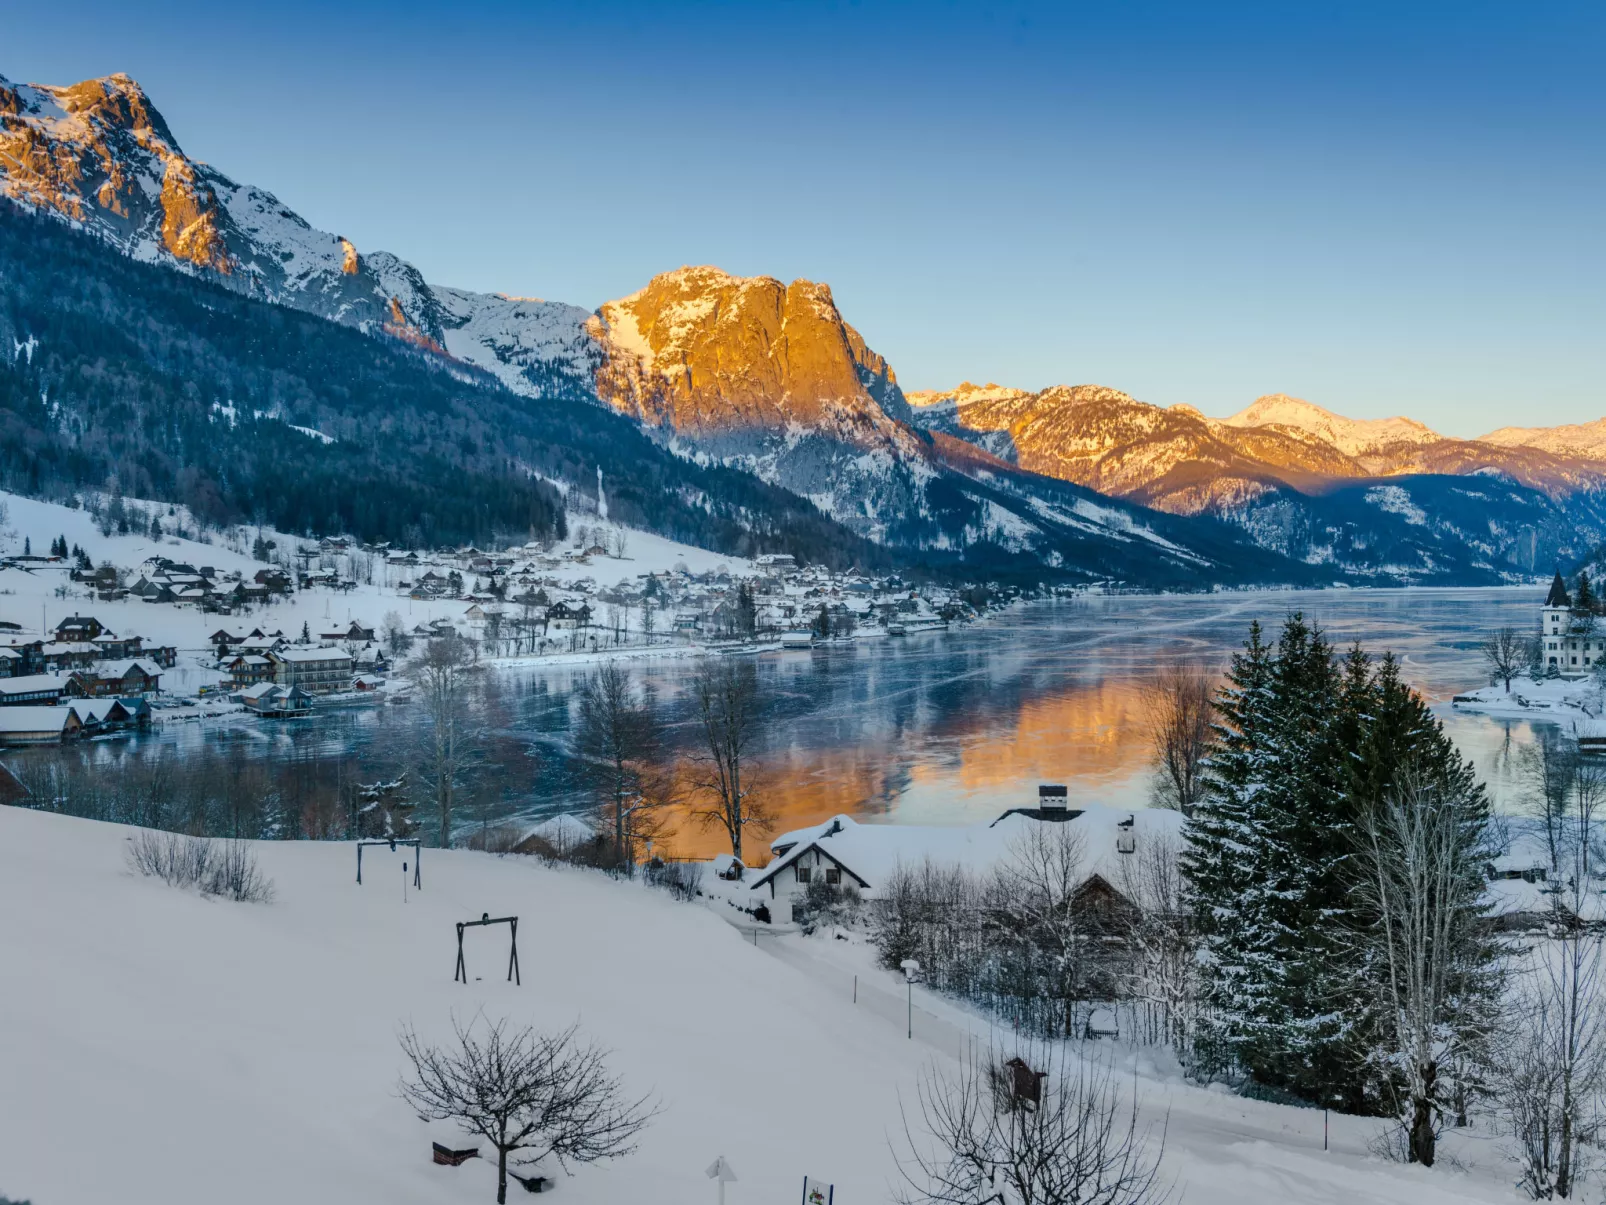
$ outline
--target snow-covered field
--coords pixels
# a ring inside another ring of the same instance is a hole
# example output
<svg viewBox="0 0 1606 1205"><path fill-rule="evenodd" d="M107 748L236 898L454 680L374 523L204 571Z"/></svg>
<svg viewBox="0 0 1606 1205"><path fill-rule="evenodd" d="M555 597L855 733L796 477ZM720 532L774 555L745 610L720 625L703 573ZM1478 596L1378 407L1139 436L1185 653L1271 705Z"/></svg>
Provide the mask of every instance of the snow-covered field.
<svg viewBox="0 0 1606 1205"><path fill-rule="evenodd" d="M730 1205L778 1205L797 1200L804 1173L835 1182L838 1205L890 1201L897 1173L889 1140L921 1066L951 1060L974 1021L917 991L914 1041L905 1040L902 985L872 966L865 945L796 936L752 938L709 909L601 876L475 853L426 851L422 891L403 899L399 855L368 852L359 888L350 844L276 843L257 847L278 897L260 906L209 900L130 873L123 858L129 829L0 807L0 1193L46 1205L491 1201L495 1169L477 1160L455 1170L430 1163L430 1140L459 1143L450 1126L420 1124L397 1096L400 1023L434 1038L478 1012L554 1029L577 1022L608 1047L628 1088L657 1091L663 1109L630 1159L557 1179L561 1199L583 1204L714 1202L704 1169L722 1153L741 1178L727 1190ZM1146 1110L1166 1127L1165 1170L1189 1205L1424 1205L1515 1200L1508 1171L1492 1138L1449 1144L1470 1170L1403 1168L1365 1154L1377 1121L1334 1117L1332 1152L1322 1151L1322 1114L1243 1100L1177 1083L1142 1052L1113 1051L1134 1067ZM470 932L468 987L452 983L455 920L518 914L523 987L504 984L506 937L499 931Z"/></svg>

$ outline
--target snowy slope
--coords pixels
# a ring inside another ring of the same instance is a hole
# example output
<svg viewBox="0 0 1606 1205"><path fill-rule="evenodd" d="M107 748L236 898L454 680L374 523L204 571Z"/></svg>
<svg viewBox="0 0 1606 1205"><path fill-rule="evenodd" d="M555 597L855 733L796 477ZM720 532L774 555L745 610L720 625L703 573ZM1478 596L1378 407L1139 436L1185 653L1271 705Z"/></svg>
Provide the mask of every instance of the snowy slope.
<svg viewBox="0 0 1606 1205"><path fill-rule="evenodd" d="M358 888L349 844L267 843L257 849L278 896L266 906L209 901L130 874L122 854L129 829L0 807L0 915L28 918L0 929L6 1024L0 1027L0 1192L50 1205L330 1202L488 1202L495 1172L482 1162L451 1170L430 1164L429 1142L458 1140L450 1126L419 1124L394 1093L400 1068L395 1031L405 1021L431 1039L478 1012L553 1029L575 1022L613 1050L613 1065L631 1088L658 1093L663 1109L632 1158L558 1181L574 1205L708 1205L714 1193L702 1170L722 1153L738 1172L729 1205L795 1201L804 1173L834 1182L842 1205L890 1201L897 1172L888 1139L921 1066L949 1064L966 1019L917 993L916 1041L905 1040L900 986L838 942L767 935L758 947L714 913L628 883L473 853L425 851L423 888L403 903L399 856L369 852ZM1188 1205L1436 1205L1514 1200L1493 1144L1461 1150L1473 1171L1402 1169L1364 1156L1375 1122L1335 1117L1333 1152L1322 1152L1320 1113L1239 1100L1161 1080L1139 1059L1137 1087L1154 1120L1167 1122L1165 1168ZM504 938L470 934L468 987L452 983L453 922L485 913L520 916L521 988L503 983ZM859 1005L849 993L849 971L861 974Z"/></svg>

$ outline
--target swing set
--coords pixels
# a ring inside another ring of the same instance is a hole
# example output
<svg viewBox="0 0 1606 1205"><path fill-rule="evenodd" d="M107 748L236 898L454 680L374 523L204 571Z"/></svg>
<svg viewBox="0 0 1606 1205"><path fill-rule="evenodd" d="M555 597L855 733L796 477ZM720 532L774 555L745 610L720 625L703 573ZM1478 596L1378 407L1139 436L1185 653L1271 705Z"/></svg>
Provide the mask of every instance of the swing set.
<svg viewBox="0 0 1606 1205"><path fill-rule="evenodd" d="M466 985L468 981L464 956L464 932L466 928L502 924L510 925L511 943L508 980L514 982L516 986L521 986L517 947L517 917L491 918L486 912L479 920L456 923L457 939L457 955L454 982L461 981Z"/></svg>
<svg viewBox="0 0 1606 1205"><path fill-rule="evenodd" d="M392 838L358 840L357 845L357 870L356 881L359 886L363 881L362 874L363 848L368 847L388 847L391 852L395 852L398 845L414 847L413 876L413 886L421 891L421 838Z"/></svg>

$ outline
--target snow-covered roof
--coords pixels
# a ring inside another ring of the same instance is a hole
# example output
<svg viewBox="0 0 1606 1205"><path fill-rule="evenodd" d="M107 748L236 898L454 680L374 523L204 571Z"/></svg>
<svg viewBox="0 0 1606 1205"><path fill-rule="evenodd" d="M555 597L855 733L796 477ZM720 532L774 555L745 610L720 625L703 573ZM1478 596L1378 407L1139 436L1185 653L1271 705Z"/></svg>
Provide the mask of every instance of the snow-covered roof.
<svg viewBox="0 0 1606 1205"><path fill-rule="evenodd" d="M65 689L66 678L58 674L33 674L0 679L0 695L11 695L32 693L45 690L54 689L59 691Z"/></svg>
<svg viewBox="0 0 1606 1205"><path fill-rule="evenodd" d="M17 706L0 708L0 733L17 733L59 731L64 727L72 711L69 707Z"/></svg>
<svg viewBox="0 0 1606 1205"><path fill-rule="evenodd" d="M927 861L982 872L1005 860L1024 836L1045 824L1064 824L1084 841L1084 860L1088 875L1099 874L1113 882L1120 876L1119 842L1123 835L1130 835L1136 844L1164 836L1179 840L1181 814L1161 809L1125 810L1090 803L1067 821L1043 821L1019 814L1009 814L993 822L961 826L933 826L861 823L843 814L818 825L784 834L772 841L772 850L786 850L753 881L756 888L812 848L820 849L876 889L901 865L912 865Z"/></svg>
<svg viewBox="0 0 1606 1205"><path fill-rule="evenodd" d="M274 655L281 660L293 663L307 663L338 660L349 661L351 656L344 650L336 648L288 648L277 651Z"/></svg>
<svg viewBox="0 0 1606 1205"><path fill-rule="evenodd" d="M539 838L558 848L569 847L592 840L596 834L591 825L571 813L563 813L545 820L528 831L526 837Z"/></svg>
<svg viewBox="0 0 1606 1205"><path fill-rule="evenodd" d="M116 678L125 677L132 670L136 668L147 677L157 677L161 672L154 664L138 659L102 663L96 671L101 678Z"/></svg>

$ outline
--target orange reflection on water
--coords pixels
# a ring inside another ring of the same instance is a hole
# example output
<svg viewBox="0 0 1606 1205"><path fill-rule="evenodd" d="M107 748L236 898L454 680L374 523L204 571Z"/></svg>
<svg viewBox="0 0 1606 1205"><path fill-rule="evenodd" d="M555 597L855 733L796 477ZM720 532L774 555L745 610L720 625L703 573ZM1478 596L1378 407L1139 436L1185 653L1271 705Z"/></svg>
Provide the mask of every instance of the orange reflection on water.
<svg viewBox="0 0 1606 1205"><path fill-rule="evenodd" d="M843 748L808 749L789 747L761 758L755 796L763 800L774 820L762 837L749 833L743 849L750 866L767 861L769 841L779 833L819 823L841 812L860 818L885 816L902 796L963 795L962 812L972 819L986 819L1010 807L1032 804L1040 781L1071 784L1073 798L1097 798L1101 787L1147 773L1149 750L1143 719L1142 688L1133 682L1067 682L1063 688L1004 709L981 707L967 710L928 731L907 733L894 742L862 742ZM673 856L707 858L730 849L724 829L698 825L688 804L675 808L661 843Z"/></svg>

